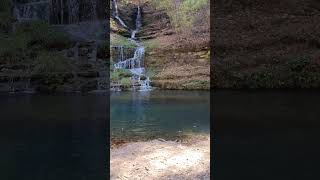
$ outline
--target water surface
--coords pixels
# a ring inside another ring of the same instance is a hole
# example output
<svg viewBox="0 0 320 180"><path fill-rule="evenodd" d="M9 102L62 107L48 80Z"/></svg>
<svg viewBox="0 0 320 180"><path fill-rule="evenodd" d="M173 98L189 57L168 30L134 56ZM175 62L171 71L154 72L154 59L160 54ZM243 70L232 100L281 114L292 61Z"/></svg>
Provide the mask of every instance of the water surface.
<svg viewBox="0 0 320 180"><path fill-rule="evenodd" d="M154 90L155 91L131 92L117 92L111 93L110 111L111 119L110 124L112 137L133 138L133 137L137 138L156 137L168 138L185 133L209 133L210 129L210 92L206 91L176 91Z"/></svg>
<svg viewBox="0 0 320 180"><path fill-rule="evenodd" d="M7 180L54 180L105 179L106 175L107 160L108 124L108 102L109 98L106 94L76 95L30 95L16 94L8 95L0 95L0 154L0 179Z"/></svg>
<svg viewBox="0 0 320 180"><path fill-rule="evenodd" d="M214 142L214 155L215 163L213 175L215 180L248 179L280 179L284 180L303 179L319 179L320 143L319 144L320 134L320 93L315 91L217 91L213 93L213 116L215 133L212 142Z"/></svg>

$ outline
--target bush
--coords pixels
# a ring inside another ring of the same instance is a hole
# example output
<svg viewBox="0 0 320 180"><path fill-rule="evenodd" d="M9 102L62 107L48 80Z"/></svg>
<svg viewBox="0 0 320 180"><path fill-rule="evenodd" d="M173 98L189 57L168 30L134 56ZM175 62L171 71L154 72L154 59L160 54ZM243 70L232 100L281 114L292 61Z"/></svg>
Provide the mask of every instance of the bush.
<svg viewBox="0 0 320 180"><path fill-rule="evenodd" d="M300 58L294 59L288 62L287 61L287 66L293 71L302 71L302 69L306 67L306 66L310 64L311 60L310 62L310 58L306 57L302 57Z"/></svg>
<svg viewBox="0 0 320 180"><path fill-rule="evenodd" d="M15 35L24 35L29 40L28 45L30 46L35 45L39 45L44 48L47 49L62 49L69 48L72 44L71 40L69 39L67 35L61 32L56 31L50 28L48 24L46 22L38 21L34 21L30 22L25 22L20 24L16 27L16 31Z"/></svg>
<svg viewBox="0 0 320 180"><path fill-rule="evenodd" d="M11 8L12 4L11 0L1 0L0 3L0 30L4 31L8 31L9 27L10 26L13 19L12 20L11 13Z"/></svg>
<svg viewBox="0 0 320 180"><path fill-rule="evenodd" d="M122 78L120 84L121 82L121 85L125 88L130 88L131 87L131 83L130 78Z"/></svg>
<svg viewBox="0 0 320 180"><path fill-rule="evenodd" d="M132 76L132 74L129 70L123 69L118 69L114 70L114 71L110 73L110 77L111 81L116 82L123 78L128 78Z"/></svg>
<svg viewBox="0 0 320 180"><path fill-rule="evenodd" d="M209 29L210 14L209 7L210 1L208 0L174 0L176 1L168 0L152 0L152 3L159 9L164 9L170 18L170 21L174 28L179 32L183 31L190 30L193 28L196 21L205 21L199 24L203 24L205 23L208 27Z"/></svg>
<svg viewBox="0 0 320 180"><path fill-rule="evenodd" d="M22 35L16 35L18 36L0 37L0 58L1 56L4 60L8 60L11 63L13 63L17 61L22 59L25 55L27 50L28 50L27 46L28 42L28 38Z"/></svg>
<svg viewBox="0 0 320 180"><path fill-rule="evenodd" d="M58 73L62 73L71 72L71 66L69 63L67 58L62 55L61 55L56 52L41 52L39 56L37 58L35 62L34 74L35 73L43 74Z"/></svg>

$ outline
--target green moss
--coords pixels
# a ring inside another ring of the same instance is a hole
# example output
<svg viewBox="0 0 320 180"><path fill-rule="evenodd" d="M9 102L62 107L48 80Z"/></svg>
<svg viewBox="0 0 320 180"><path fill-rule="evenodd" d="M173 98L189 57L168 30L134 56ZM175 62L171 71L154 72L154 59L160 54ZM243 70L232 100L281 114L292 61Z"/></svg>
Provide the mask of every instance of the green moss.
<svg viewBox="0 0 320 180"><path fill-rule="evenodd" d="M136 46L133 42L129 41L126 37L121 36L117 34L111 33L110 36L111 43L109 43L113 46L119 46L119 45L123 46L127 48L134 48Z"/></svg>

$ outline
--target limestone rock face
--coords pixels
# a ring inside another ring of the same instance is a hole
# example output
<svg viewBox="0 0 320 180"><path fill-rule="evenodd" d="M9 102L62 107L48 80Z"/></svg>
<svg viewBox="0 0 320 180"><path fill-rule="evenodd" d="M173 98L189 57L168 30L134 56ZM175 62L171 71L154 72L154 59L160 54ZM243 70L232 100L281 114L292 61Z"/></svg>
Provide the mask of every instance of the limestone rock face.
<svg viewBox="0 0 320 180"><path fill-rule="evenodd" d="M14 15L19 21L38 20L43 20L48 22L51 24L72 24L85 21L93 21L98 20L105 19L106 15L105 13L105 9L107 2L103 0L16 0L14 3Z"/></svg>

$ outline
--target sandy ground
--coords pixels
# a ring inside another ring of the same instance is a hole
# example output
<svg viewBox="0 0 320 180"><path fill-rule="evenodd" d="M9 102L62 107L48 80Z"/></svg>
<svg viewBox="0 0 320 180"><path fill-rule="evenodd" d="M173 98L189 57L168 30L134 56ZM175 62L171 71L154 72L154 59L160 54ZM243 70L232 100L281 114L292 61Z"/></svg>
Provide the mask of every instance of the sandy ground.
<svg viewBox="0 0 320 180"><path fill-rule="evenodd" d="M110 160L111 168L110 175L111 179L124 180L126 179L135 180L141 179L146 180L180 180L184 180L210 179L210 137L206 136L202 136L198 137L194 137L187 140L189 141L183 143L179 142L159 140L154 140L146 142L136 142L128 143L120 147L111 149Z"/></svg>

